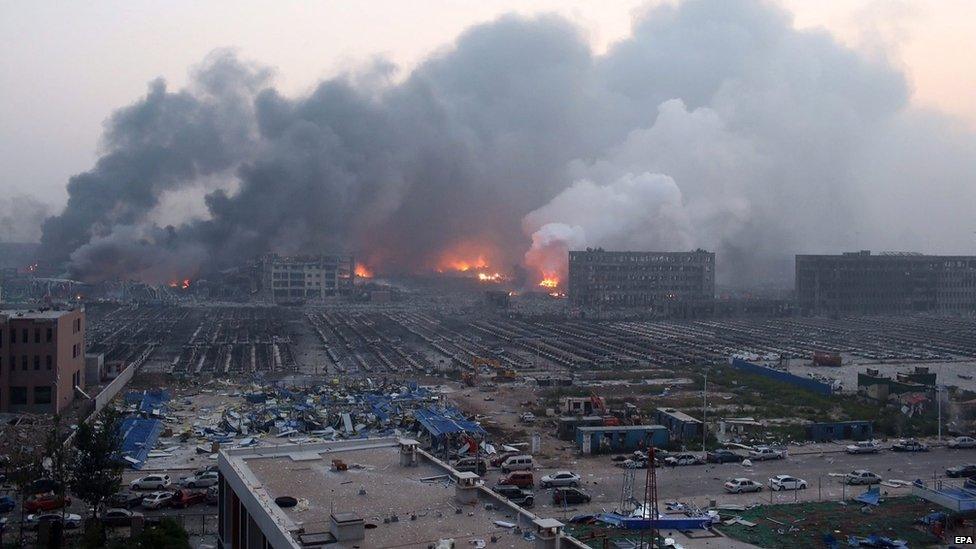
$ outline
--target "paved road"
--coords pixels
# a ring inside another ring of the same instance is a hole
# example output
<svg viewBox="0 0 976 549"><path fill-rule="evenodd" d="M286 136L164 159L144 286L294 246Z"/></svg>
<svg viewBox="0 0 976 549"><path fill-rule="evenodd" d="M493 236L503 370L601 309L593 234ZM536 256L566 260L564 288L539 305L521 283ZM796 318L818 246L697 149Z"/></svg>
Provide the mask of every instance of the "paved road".
<svg viewBox="0 0 976 549"><path fill-rule="evenodd" d="M944 468L965 463L976 463L976 450L952 450L936 448L926 453L908 454L885 451L875 455L850 455L843 453L792 455L786 459L757 463L748 468L735 464L707 465L657 469L659 502L673 500L703 506L711 502L744 504L814 500L840 500L862 492L866 488L845 486L834 474L841 475L855 469L869 469L885 479L911 480L944 477ZM567 510L552 507L548 491L537 490L536 511L543 515L557 516L613 509L621 499L624 470L610 466L609 457L579 458L573 469L585 478L584 488L593 495L593 502ZM772 492L765 490L758 494L726 494L721 485L731 477L746 477L765 484L768 478L780 474L789 474L806 480L811 488L797 492ZM638 500L642 497L645 471L637 470L635 477L634 493ZM890 495L907 494L911 489L883 487ZM554 471L552 467L536 471L537 478ZM492 484L501 472L493 471L487 475Z"/></svg>

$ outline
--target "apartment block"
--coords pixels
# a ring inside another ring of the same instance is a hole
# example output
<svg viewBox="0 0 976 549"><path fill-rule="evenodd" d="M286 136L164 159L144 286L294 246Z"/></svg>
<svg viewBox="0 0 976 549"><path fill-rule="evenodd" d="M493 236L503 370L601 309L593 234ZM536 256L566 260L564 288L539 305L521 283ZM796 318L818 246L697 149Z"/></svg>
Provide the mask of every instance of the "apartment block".
<svg viewBox="0 0 976 549"><path fill-rule="evenodd" d="M656 252L606 251L600 248L569 252L569 274L568 295L574 305L592 307L668 307L671 303L713 300L715 291L715 254L701 249L689 252Z"/></svg>
<svg viewBox="0 0 976 549"><path fill-rule="evenodd" d="M922 313L973 314L976 310L976 256L938 256L913 253L888 253L872 254L869 250L832 255L797 255L795 259L796 278L795 283L797 306L804 314L889 314Z"/></svg>
<svg viewBox="0 0 976 549"><path fill-rule="evenodd" d="M76 387L83 390L85 385L85 317L83 309L63 310L0 310L0 412L58 413L73 401Z"/></svg>
<svg viewBox="0 0 976 549"><path fill-rule="evenodd" d="M354 257L347 255L326 255L282 256L270 254L261 258L258 263L259 291L264 297L274 302L280 302L321 298L349 293L353 289L354 277Z"/></svg>

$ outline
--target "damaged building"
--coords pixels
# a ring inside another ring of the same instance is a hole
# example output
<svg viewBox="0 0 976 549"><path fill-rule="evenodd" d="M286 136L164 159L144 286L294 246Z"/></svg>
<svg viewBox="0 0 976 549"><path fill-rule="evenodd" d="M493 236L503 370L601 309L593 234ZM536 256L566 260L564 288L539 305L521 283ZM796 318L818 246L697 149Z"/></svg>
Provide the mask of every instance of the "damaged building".
<svg viewBox="0 0 976 549"><path fill-rule="evenodd" d="M715 290L715 253L699 250L688 252L654 252L608 251L598 248L569 252L568 273L569 277L568 294L573 305L588 307L643 307L672 309L677 305L709 305L714 298Z"/></svg>
<svg viewBox="0 0 976 549"><path fill-rule="evenodd" d="M326 254L294 256L280 256L276 254L267 254L259 259L255 267L256 292L262 300L278 303L311 300L332 296L349 294L353 290L355 274L355 261L351 255Z"/></svg>
<svg viewBox="0 0 976 549"><path fill-rule="evenodd" d="M797 255L795 259L795 290L799 310L806 314L873 314L928 313L970 314L976 311L976 256L940 256L911 253L888 253L872 254L869 250L832 255Z"/></svg>

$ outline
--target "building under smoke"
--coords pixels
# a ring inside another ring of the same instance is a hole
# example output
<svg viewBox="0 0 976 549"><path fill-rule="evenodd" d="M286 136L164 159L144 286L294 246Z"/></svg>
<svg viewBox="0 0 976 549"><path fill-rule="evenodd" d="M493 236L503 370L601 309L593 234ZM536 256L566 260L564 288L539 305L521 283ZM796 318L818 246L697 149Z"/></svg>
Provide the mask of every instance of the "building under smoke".
<svg viewBox="0 0 976 549"><path fill-rule="evenodd" d="M976 256L936 256L913 253L883 253L875 255L868 250L834 255L797 255L795 260L797 305L803 314L880 314L933 312L957 314L971 314L976 312Z"/></svg>
<svg viewBox="0 0 976 549"><path fill-rule="evenodd" d="M267 254L259 259L257 266L258 295L267 301L278 302L301 301L351 293L354 281L354 257L347 255L310 255L285 257L274 254Z"/></svg>
<svg viewBox="0 0 976 549"><path fill-rule="evenodd" d="M701 249L689 252L650 252L608 251L598 248L569 252L569 275L568 295L574 305L592 307L648 307L662 310L672 310L678 305L710 302L714 298L715 286L715 254Z"/></svg>

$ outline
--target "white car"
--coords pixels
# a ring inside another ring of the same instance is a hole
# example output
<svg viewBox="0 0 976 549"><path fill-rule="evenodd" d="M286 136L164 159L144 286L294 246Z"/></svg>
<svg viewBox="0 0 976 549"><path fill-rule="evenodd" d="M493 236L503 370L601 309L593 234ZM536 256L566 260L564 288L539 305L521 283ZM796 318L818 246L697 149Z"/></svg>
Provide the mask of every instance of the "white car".
<svg viewBox="0 0 976 549"><path fill-rule="evenodd" d="M881 447L874 439L869 441L862 441L846 446L845 451L849 454L867 454L880 452Z"/></svg>
<svg viewBox="0 0 976 549"><path fill-rule="evenodd" d="M534 423L536 419L536 416L531 412L524 412L520 417L521 422L526 423Z"/></svg>
<svg viewBox="0 0 976 549"><path fill-rule="evenodd" d="M874 473L866 470L856 470L849 473L845 477L845 483L851 485L855 485L868 484L866 485L878 484L881 482L881 478Z"/></svg>
<svg viewBox="0 0 976 549"><path fill-rule="evenodd" d="M130 488L136 490L158 490L170 486L171 482L169 475L149 475L133 480L130 484Z"/></svg>
<svg viewBox="0 0 976 549"><path fill-rule="evenodd" d="M52 512L27 515L25 522L28 528L35 529L43 522L57 523L62 520L62 514L59 510L58 512ZM81 516L77 514L65 513L63 517L65 528L72 529L80 527L82 520Z"/></svg>
<svg viewBox="0 0 976 549"><path fill-rule="evenodd" d="M158 509L170 504L174 496L173 492L154 492L147 495L142 501L142 506L147 509Z"/></svg>
<svg viewBox="0 0 976 549"><path fill-rule="evenodd" d="M948 448L953 449L967 449L976 448L976 439L966 436L961 436L951 439L948 443Z"/></svg>
<svg viewBox="0 0 976 549"><path fill-rule="evenodd" d="M785 459L785 451L775 449L763 446L764 447L757 447L749 452L749 459L753 461L762 461L776 459Z"/></svg>
<svg viewBox="0 0 976 549"><path fill-rule="evenodd" d="M540 481L540 488L561 487L576 487L580 485L581 481L581 477L577 474L567 471L560 471L549 475L543 476Z"/></svg>
<svg viewBox="0 0 976 549"><path fill-rule="evenodd" d="M807 481L787 475L778 475L769 479L769 485L770 489L775 491L792 490L801 490L807 488Z"/></svg>
<svg viewBox="0 0 976 549"><path fill-rule="evenodd" d="M759 483L747 478L734 478L724 483L725 490L729 492L738 494L748 492L760 492L764 487Z"/></svg>
<svg viewBox="0 0 976 549"><path fill-rule="evenodd" d="M675 466L696 465L703 464L704 460L700 457L694 454L688 453L683 453L665 458L664 463L670 466Z"/></svg>
<svg viewBox="0 0 976 549"><path fill-rule="evenodd" d="M182 479L181 480L182 485L188 488L206 488L218 484L219 480L219 473L215 472L206 472Z"/></svg>

